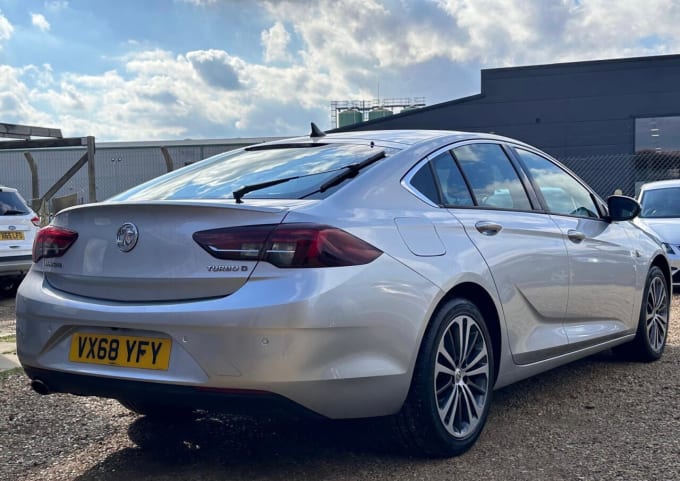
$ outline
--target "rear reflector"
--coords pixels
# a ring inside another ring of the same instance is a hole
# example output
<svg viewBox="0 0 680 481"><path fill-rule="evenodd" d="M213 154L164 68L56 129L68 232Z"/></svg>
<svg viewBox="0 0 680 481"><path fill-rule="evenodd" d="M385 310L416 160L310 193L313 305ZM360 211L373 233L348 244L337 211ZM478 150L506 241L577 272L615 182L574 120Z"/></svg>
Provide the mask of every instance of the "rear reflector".
<svg viewBox="0 0 680 481"><path fill-rule="evenodd" d="M49 226L39 230L36 236L33 247L33 262L37 262L43 258L53 258L63 256L71 246L78 239L78 233L64 228L53 226Z"/></svg>
<svg viewBox="0 0 680 481"><path fill-rule="evenodd" d="M360 239L340 229L325 225L309 224L271 224L269 225L245 226L210 230L197 232L193 235L193 239L204 249L214 257L225 260L252 261L262 260L282 268L336 267L369 264L383 252Z"/></svg>

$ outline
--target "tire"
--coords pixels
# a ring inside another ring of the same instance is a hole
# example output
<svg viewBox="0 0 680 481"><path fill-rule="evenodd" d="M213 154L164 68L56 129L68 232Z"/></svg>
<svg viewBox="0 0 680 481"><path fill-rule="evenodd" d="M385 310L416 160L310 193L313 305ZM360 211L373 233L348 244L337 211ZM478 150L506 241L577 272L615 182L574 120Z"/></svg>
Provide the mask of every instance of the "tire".
<svg viewBox="0 0 680 481"><path fill-rule="evenodd" d="M669 324L670 300L667 283L662 271L653 265L648 274L645 286L635 339L630 342L614 348L614 353L622 359L646 362L652 362L661 358L666 344Z"/></svg>
<svg viewBox="0 0 680 481"><path fill-rule="evenodd" d="M0 283L0 297L6 297L8 298L16 296L17 290L20 283L20 280L19 280Z"/></svg>
<svg viewBox="0 0 680 481"><path fill-rule="evenodd" d="M190 408L177 406L169 406L152 403L119 399L120 404L129 410L137 414L144 415L148 417L166 420L173 420L180 421L189 420L193 418L194 411Z"/></svg>
<svg viewBox="0 0 680 481"><path fill-rule="evenodd" d="M393 427L404 448L411 454L432 457L449 457L461 454L472 447L481 433L487 418L495 379L493 350L490 336L484 319L477 307L467 299L451 299L435 313L425 334L415 366L413 378L407 398L401 410L393 419ZM467 349L460 348L467 345Z"/></svg>

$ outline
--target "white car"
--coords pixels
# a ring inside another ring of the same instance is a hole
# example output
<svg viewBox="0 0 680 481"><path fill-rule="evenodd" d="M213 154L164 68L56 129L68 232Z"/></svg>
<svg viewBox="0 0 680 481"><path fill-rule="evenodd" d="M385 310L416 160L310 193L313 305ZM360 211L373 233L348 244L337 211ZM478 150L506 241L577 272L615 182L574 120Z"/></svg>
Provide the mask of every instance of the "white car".
<svg viewBox="0 0 680 481"><path fill-rule="evenodd" d="M673 288L680 288L680 179L646 183L641 188L639 199L641 206L641 212L635 222L641 227L652 231L662 242L671 265Z"/></svg>
<svg viewBox="0 0 680 481"><path fill-rule="evenodd" d="M15 291L21 280L32 266L32 245L40 223L40 219L28 206L16 189L0 185L0 294Z"/></svg>

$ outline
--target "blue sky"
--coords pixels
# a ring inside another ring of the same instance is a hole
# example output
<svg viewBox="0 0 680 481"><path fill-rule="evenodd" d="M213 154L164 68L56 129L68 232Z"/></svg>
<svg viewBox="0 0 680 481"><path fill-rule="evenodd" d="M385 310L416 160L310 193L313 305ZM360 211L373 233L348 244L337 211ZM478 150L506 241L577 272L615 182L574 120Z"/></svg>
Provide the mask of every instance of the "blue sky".
<svg viewBox="0 0 680 481"><path fill-rule="evenodd" d="M479 93L479 69L580 60L680 53L680 4L673 0L462 0L327 0L305 1L187 0L0 0L0 121L60 128L66 136L95 135L98 141L276 136L306 134L310 120L330 129L330 100L373 99L380 97L425 97L430 104Z"/></svg>

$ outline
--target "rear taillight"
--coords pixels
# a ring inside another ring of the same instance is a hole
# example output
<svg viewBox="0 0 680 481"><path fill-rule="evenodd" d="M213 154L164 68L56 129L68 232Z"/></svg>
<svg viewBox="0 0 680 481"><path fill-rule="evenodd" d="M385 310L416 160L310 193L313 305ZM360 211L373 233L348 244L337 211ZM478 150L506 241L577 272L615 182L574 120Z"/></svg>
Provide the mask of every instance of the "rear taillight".
<svg viewBox="0 0 680 481"><path fill-rule="evenodd" d="M48 226L38 231L33 246L33 262L37 262L43 258L51 258L60 257L65 254L78 237L78 233L64 228L53 226Z"/></svg>
<svg viewBox="0 0 680 481"><path fill-rule="evenodd" d="M39 227L40 227L40 218L38 216L34 216L31 220L34 226Z"/></svg>
<svg viewBox="0 0 680 481"><path fill-rule="evenodd" d="M340 229L324 225L310 224L280 224L224 228L197 232L192 236L200 246L213 256L220 259L242 261L249 260L253 261L262 260L283 268L335 267L368 264L382 254L380 250L360 239Z"/></svg>

